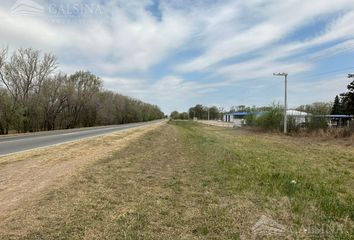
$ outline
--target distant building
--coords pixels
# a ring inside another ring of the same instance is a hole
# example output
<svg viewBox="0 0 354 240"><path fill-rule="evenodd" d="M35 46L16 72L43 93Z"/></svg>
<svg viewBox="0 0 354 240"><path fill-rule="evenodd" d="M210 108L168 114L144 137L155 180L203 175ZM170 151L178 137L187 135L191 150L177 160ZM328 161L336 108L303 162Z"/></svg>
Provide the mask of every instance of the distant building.
<svg viewBox="0 0 354 240"><path fill-rule="evenodd" d="M304 112L291 109L290 109L288 110L287 111L287 116L293 118L295 120L295 124L297 125L301 125L306 123L309 116L310 118L311 114L309 113Z"/></svg>
<svg viewBox="0 0 354 240"><path fill-rule="evenodd" d="M354 117L353 115L317 115L313 117L323 118L326 119L328 126L332 128L333 127L349 127L351 122L353 121Z"/></svg>
<svg viewBox="0 0 354 240"><path fill-rule="evenodd" d="M225 122L234 123L235 126L243 126L241 125L245 124L245 117L251 113L248 112L235 112L233 113L229 113L224 115L223 117L223 121Z"/></svg>

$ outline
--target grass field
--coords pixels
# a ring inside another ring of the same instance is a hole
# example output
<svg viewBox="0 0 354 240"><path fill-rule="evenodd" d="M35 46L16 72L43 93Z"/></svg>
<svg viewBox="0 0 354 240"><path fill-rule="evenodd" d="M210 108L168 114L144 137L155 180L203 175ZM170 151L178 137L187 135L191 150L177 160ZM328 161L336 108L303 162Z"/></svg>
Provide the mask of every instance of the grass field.
<svg viewBox="0 0 354 240"><path fill-rule="evenodd" d="M139 138L135 143L117 151L111 156L97 161L87 166L78 174L72 177L64 184L53 185L38 196L37 200L14 208L10 213L0 216L0 239L184 239L264 239L263 233L269 234L281 228L280 236L270 234L269 239L354 239L354 148L339 144L322 142L314 143L309 139L295 138L214 127L183 121L176 121L163 125ZM267 229L255 228L255 224L260 220Z"/></svg>

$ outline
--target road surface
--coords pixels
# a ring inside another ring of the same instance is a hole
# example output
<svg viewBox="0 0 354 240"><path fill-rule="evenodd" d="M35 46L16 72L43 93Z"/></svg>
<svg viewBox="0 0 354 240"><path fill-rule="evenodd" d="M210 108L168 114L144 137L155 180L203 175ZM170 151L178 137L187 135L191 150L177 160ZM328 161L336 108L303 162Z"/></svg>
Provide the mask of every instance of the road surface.
<svg viewBox="0 0 354 240"><path fill-rule="evenodd" d="M109 126L104 127L84 128L80 129L64 130L44 132L29 134L2 136L0 138L0 157L6 155L10 154L29 150L41 147L44 147L64 143L82 139L90 137L98 136L108 134L115 132L138 127L153 124L161 121L152 121L154 122L140 123L128 124Z"/></svg>

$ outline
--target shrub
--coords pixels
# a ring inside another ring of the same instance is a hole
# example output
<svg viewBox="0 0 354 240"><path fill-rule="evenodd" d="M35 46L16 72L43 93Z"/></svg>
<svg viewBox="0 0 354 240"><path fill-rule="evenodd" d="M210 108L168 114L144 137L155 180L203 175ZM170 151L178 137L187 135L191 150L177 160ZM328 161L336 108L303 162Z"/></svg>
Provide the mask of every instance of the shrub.
<svg viewBox="0 0 354 240"><path fill-rule="evenodd" d="M254 126L256 125L256 121L257 117L255 112L250 112L250 114L249 112L247 116L246 114L244 121L245 119L245 125L248 126Z"/></svg>
<svg viewBox="0 0 354 240"><path fill-rule="evenodd" d="M316 131L322 129L322 130L326 130L328 128L328 124L326 119L325 118L312 116L311 118L310 116L308 123L307 122L307 127L309 131Z"/></svg>
<svg viewBox="0 0 354 240"><path fill-rule="evenodd" d="M288 116L287 125L289 134L290 133L297 133L299 132L301 128L300 124L297 124L296 119L296 118L292 116Z"/></svg>
<svg viewBox="0 0 354 240"><path fill-rule="evenodd" d="M256 125L266 130L280 130L282 125L283 119L283 108L279 105L277 105L273 104L269 109L268 111L260 115L256 120Z"/></svg>

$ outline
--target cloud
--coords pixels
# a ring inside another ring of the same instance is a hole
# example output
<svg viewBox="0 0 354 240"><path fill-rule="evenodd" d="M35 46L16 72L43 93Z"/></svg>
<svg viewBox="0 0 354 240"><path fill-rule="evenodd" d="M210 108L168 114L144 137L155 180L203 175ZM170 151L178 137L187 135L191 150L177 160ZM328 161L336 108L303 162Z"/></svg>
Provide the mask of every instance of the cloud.
<svg viewBox="0 0 354 240"><path fill-rule="evenodd" d="M342 42L331 47L317 52L311 55L311 59L318 60L320 60L324 58L328 58L339 54L353 52L354 50L354 40L349 40Z"/></svg>
<svg viewBox="0 0 354 240"><path fill-rule="evenodd" d="M120 92L121 93L129 96L133 96L137 98L163 106L166 113L171 112L176 109L182 111L186 109L192 100L202 97L206 94L214 92L219 87L227 86L227 84L223 83L202 84L197 82L184 80L182 77L170 75L162 78L153 83L144 79L137 79L117 77L103 77L104 82L107 89Z"/></svg>
<svg viewBox="0 0 354 240"><path fill-rule="evenodd" d="M113 90L118 90L124 94L136 96L144 99L148 98L157 100L157 99L165 101L172 99L181 99L181 95L185 98L200 96L206 93L214 91L215 87L222 86L222 83L208 84L201 84L197 82L192 81L188 81L178 76L169 75L171 76L166 76L153 83L144 79L139 79L116 77L103 77L105 84L105 88Z"/></svg>
<svg viewBox="0 0 354 240"><path fill-rule="evenodd" d="M80 69L89 70L104 77L106 87L143 100L159 104L167 110L188 106L198 100L210 101L205 98L214 95L210 102L225 103L224 90L229 88L238 91L235 82L250 82L250 80L272 78L272 72L287 71L291 77L312 71L316 73L319 61L354 50L354 0L321 1L291 0L286 1L270 0L226 1L182 0L140 0L74 1L70 0L58 1L32 0L47 8L52 4L63 4L70 9L75 3L96 4L101 10L99 14L87 16L61 13L42 17L13 17L10 10L14 0L4 0L0 5L0 46L8 44L12 50L21 47L30 47L52 52L59 57L61 69L70 73ZM253 91L240 90L239 99L245 98L250 99L255 98ZM299 91L296 96L302 99L315 99L315 94ZM329 89L324 86L322 91L317 88L321 95L333 94L333 88ZM250 88L262 91L262 85L254 86L250 84ZM295 78L298 84L310 84L299 78Z"/></svg>
<svg viewBox="0 0 354 240"><path fill-rule="evenodd" d="M239 57L248 53L253 53L262 52L268 48L272 48L289 34L325 15L330 13L353 10L353 2L352 0L330 1L325 1L318 0L314 1L251 1L246 3L257 9L262 9L258 16L259 20L250 20L246 18L242 21L250 21L250 26L245 29L238 27L239 22L229 22L228 25L235 25L235 29L241 29L227 38L213 38L208 35L215 35L215 31L207 32L204 37L205 41L202 45L205 49L203 53L199 56L186 63L181 64L175 68L180 72L201 71L210 71L214 65L228 59ZM351 11L329 26L325 34L304 43L300 42L294 42L288 45L289 50L308 47L339 39L346 37L353 36L353 11ZM253 10L243 14L248 16L259 12ZM242 9L248 9L246 6Z"/></svg>
<svg viewBox="0 0 354 240"><path fill-rule="evenodd" d="M64 59L68 59L74 56L79 59L89 68L95 68L99 71L112 74L124 71L145 71L161 61L181 46L188 37L190 30L186 19L179 15L169 14L158 19L144 8L152 1L123 1L113 2L101 6L102 12L111 16L102 16L89 18L77 19L66 16L50 16L34 18L17 16L11 16L9 10L0 7L0 18L4 21L0 21L0 30L2 34L0 45L11 44L12 48L25 47L39 48L45 51L51 51ZM74 7L76 5L63 5L67 8ZM42 4L48 8L50 5Z"/></svg>

